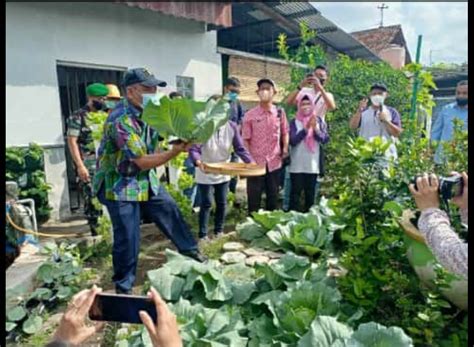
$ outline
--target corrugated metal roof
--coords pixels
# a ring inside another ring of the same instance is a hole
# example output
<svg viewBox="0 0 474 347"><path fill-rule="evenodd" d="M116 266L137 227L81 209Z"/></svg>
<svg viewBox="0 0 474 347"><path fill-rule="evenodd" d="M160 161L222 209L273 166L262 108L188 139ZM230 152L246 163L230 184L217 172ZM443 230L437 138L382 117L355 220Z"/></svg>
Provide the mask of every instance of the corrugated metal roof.
<svg viewBox="0 0 474 347"><path fill-rule="evenodd" d="M372 61L382 61L379 57L367 47L326 18L314 7L309 2L293 2L287 1L271 2L265 1L257 4L250 2L232 3L233 27L218 31L218 45L223 47L260 54L270 53L277 51L276 40L280 33L287 33L289 44L295 46L300 43L298 26L301 22L305 22L310 29L316 30L318 40L322 41L335 50L354 58L366 59ZM262 5L284 20L279 21L264 12L265 8L262 9Z"/></svg>
<svg viewBox="0 0 474 347"><path fill-rule="evenodd" d="M157 2L146 2L124 1L115 1L118 3L123 3L131 7L140 7L138 8L159 12L181 18L191 19L218 26L228 27L232 25L231 8L231 4L228 2L187 2L183 1Z"/></svg>

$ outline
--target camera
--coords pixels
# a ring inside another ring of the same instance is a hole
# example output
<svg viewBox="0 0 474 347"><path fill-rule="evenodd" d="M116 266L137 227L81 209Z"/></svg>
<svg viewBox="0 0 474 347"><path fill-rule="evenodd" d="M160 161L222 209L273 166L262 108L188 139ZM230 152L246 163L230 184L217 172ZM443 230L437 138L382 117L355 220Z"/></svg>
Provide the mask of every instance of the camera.
<svg viewBox="0 0 474 347"><path fill-rule="evenodd" d="M455 175L457 176L445 177L438 177L439 185L438 189L441 196L444 200L449 200L455 197L462 195L464 186L463 179L461 175ZM422 177L421 175L417 176L413 179L413 183L416 189L418 189L416 181L418 177ZM431 181L431 177L429 177L430 183Z"/></svg>

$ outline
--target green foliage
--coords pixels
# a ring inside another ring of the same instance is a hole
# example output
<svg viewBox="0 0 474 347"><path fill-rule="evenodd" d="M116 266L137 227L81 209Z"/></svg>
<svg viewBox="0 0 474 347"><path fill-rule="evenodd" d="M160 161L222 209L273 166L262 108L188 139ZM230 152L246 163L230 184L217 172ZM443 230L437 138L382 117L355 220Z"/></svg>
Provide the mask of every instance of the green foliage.
<svg viewBox="0 0 474 347"><path fill-rule="evenodd" d="M327 246L331 243L333 232L341 227L332 220L333 213L327 205L327 200L323 198L319 206L315 206L306 214L295 212L291 212L273 211L275 212L261 211L258 213L253 213L253 220L249 218L244 223L237 225L237 231L242 239L250 241L252 246L259 247L263 247L278 250L292 251L298 254L307 255L312 257L320 255Z"/></svg>
<svg viewBox="0 0 474 347"><path fill-rule="evenodd" d="M165 137L173 136L183 140L198 143L203 143L207 141L217 129L227 122L230 114L230 107L228 102L223 99L216 101L211 99L208 103L199 102L187 99L170 99L166 96L162 96L157 104L150 101L146 106L142 115L143 120L149 124L161 135Z"/></svg>
<svg viewBox="0 0 474 347"><path fill-rule="evenodd" d="M341 295L335 286L335 281L327 276L327 268L322 261L319 265L310 262L308 258L294 255L290 251L275 263L256 265L254 269L243 264L223 265L215 261L202 264L169 250L167 252L168 263L158 269L149 271L147 275L151 283L160 293L164 299L172 302L168 305L176 315L181 326L180 335L187 346L243 346L248 342L250 346L312 346L311 342L322 328L327 329L327 335L334 335L334 342L340 338L348 339L342 347L366 338L376 341L394 342L393 346L412 346L411 341L400 328L387 328L376 324L362 325L353 333L352 327L360 316L360 312L343 302ZM147 333L142 329L119 339L131 345L140 344L148 346Z"/></svg>
<svg viewBox="0 0 474 347"><path fill-rule="evenodd" d="M431 91L437 89L433 76L430 71L424 70L421 64L412 63L405 66L402 70L409 76L418 80L418 89L416 98L417 102L417 112L422 111L426 112L428 118L430 119L432 115L432 110L435 104ZM422 125L419 121L419 116L408 122L408 126L405 127L408 131L406 136L418 138L420 133L425 131L418 126Z"/></svg>
<svg viewBox="0 0 474 347"><path fill-rule="evenodd" d="M36 278L37 286L35 290L26 297L21 299L15 307L6 312L7 324L7 331L15 341L26 335L32 335L38 333L42 328L45 314L62 303L68 302L72 296L82 288L84 282L90 275L88 271L84 271L82 258L76 245L48 243L43 248L42 253L50 258L40 266L37 272Z"/></svg>
<svg viewBox="0 0 474 347"><path fill-rule="evenodd" d="M91 150L96 151L95 142L100 142L102 138L104 125L109 114L103 111L99 111L97 112L88 112L85 120L88 127L92 128L92 136L93 142L89 144Z"/></svg>
<svg viewBox="0 0 474 347"><path fill-rule="evenodd" d="M453 124L453 135L451 141L445 142L442 143L443 149L443 154L445 159L444 164L441 169L441 173L448 176L450 172L455 171L460 172L467 171L468 167L468 133L462 121L458 119L454 119Z"/></svg>
<svg viewBox="0 0 474 347"><path fill-rule="evenodd" d="M464 334L463 317L454 306L446 302L441 305L434 300L428 298L440 295L439 289L428 290L420 287L419 280L407 260L403 232L397 222L402 209L413 207L412 199L407 188L407 183L414 175L429 169L432 165L431 156L425 139L411 146L403 146L398 164L387 168L379 165L379 160L383 157L384 147L380 141L369 143L360 138L355 141L349 141L340 152L341 159L334 163L334 174L329 191L334 198L329 202L340 221L345 226L335 238L337 247L341 253L341 265L348 270L347 275L338 279L338 287L345 300L356 305L364 310L363 320L380 322L386 325L397 325L409 332L415 343L440 346L447 336L456 336L461 339Z"/></svg>
<svg viewBox="0 0 474 347"><path fill-rule="evenodd" d="M277 41L277 45L280 58L282 58L290 64L290 82L280 87L282 89L279 93L287 94L295 90L300 82L304 79L307 73L312 72L317 65L326 64L327 60L326 54L321 46L312 44L311 41L316 38L317 32L308 28L307 23L301 22L300 25L300 32L301 42L299 46L294 48L289 47L286 34L283 33L279 34ZM290 106L285 103L281 106L285 109L287 115L290 119L295 114L295 106Z"/></svg>
<svg viewBox="0 0 474 347"><path fill-rule="evenodd" d="M44 150L38 144L31 143L28 148L10 147L6 149L6 156L5 165L6 171L5 175L7 180L16 181L19 187L19 198L32 198L35 202L36 214L39 225L48 220L51 209L48 202L48 193L52 187L45 181L44 162Z"/></svg>

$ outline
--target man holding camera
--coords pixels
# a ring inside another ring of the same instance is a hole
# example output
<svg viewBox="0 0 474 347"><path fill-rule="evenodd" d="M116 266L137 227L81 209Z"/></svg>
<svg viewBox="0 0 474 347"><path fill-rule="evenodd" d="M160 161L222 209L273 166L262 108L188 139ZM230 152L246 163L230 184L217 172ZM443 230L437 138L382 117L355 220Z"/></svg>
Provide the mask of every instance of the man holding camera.
<svg viewBox="0 0 474 347"><path fill-rule="evenodd" d="M368 108L368 99L364 98L359 104L359 108L350 120L349 124L352 129L358 129L360 136L369 141L376 137L380 137L384 140L392 142L387 152L387 157L397 159L397 150L394 142L398 139L402 131L400 114L396 109L385 105L385 101L388 96L388 89L383 83L376 83L370 87L370 98L371 106Z"/></svg>

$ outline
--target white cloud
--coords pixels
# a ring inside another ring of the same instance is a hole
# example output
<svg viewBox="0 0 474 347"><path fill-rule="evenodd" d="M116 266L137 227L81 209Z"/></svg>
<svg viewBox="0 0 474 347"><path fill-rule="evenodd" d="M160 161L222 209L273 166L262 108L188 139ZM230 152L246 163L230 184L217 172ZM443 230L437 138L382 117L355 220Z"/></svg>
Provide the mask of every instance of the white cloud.
<svg viewBox="0 0 474 347"><path fill-rule="evenodd" d="M430 53L432 49L432 57L434 62L442 61L459 63L467 60L467 2L387 2L388 9L384 11L384 25L401 24L412 58L415 58L418 35L423 35L421 61L428 65L430 58ZM320 10L325 17L332 21L346 31L350 32L378 27L380 20L380 10L376 8L382 4L379 2L312 2L313 6Z"/></svg>

